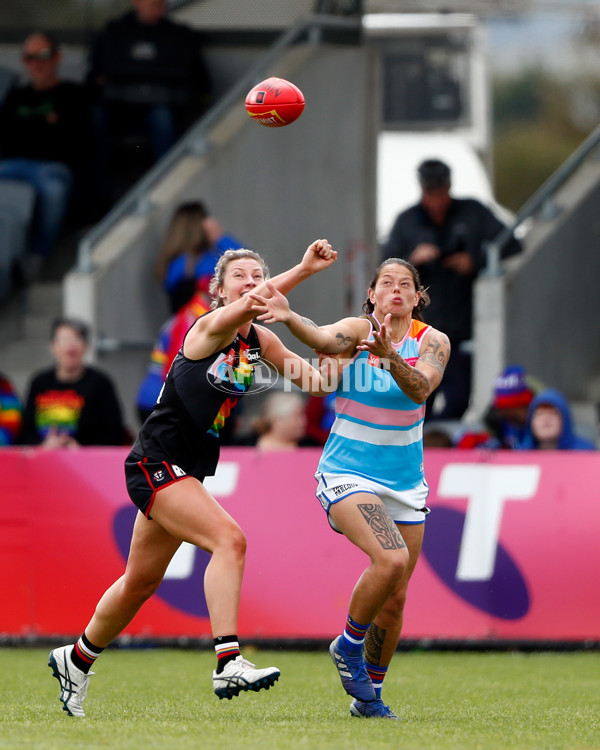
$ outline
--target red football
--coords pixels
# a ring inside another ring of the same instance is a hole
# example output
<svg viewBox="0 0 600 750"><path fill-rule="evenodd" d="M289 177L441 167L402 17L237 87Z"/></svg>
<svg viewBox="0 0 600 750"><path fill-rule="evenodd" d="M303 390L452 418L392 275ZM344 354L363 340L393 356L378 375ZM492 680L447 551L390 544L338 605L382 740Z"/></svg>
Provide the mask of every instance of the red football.
<svg viewBox="0 0 600 750"><path fill-rule="evenodd" d="M294 122L303 112L305 104L304 96L300 89L292 83L284 79L276 77L270 77L253 87L246 96L245 107L251 117L260 124L267 127L282 127Z"/></svg>

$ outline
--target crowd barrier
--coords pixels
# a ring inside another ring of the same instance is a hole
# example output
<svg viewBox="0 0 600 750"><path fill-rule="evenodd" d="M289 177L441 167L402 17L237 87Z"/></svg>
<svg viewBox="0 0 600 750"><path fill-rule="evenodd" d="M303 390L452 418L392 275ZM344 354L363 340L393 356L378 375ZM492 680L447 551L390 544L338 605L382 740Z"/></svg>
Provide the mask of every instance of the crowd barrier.
<svg viewBox="0 0 600 750"><path fill-rule="evenodd" d="M440 641L556 641L579 642L600 640L599 532L600 528L600 453L497 453L430 449L426 453L426 474L431 490L424 551L411 582L403 635L408 639ZM116 448L45 451L25 448L0 450L0 636L27 639L81 634L101 593L123 572L135 510L125 491L123 465L126 449ZM245 639L328 639L341 631L353 585L368 560L330 527L314 493L318 449L264 454L250 448L224 448L217 474L206 485L245 530L248 546L238 634ZM148 602L124 633L148 639L201 638L211 636L202 585L208 554L184 543L174 558L156 595Z"/></svg>

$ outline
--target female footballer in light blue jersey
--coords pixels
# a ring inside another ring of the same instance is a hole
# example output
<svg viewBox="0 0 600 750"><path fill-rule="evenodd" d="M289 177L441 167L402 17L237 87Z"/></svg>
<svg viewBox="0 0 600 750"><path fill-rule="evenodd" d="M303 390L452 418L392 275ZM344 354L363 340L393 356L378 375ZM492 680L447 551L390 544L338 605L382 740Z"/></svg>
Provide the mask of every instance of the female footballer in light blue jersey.
<svg viewBox="0 0 600 750"><path fill-rule="evenodd" d="M255 297L264 312L257 318L265 323L284 322L295 336L320 353L337 355L330 365L338 370L339 383L336 393L336 417L317 469L317 496L326 511L330 524L369 556L371 565L362 573L352 593L345 631L333 641L329 649L345 690L354 698L350 710L354 717L398 719L381 698L381 686L400 637L407 587L422 547L428 490L423 471L423 424L426 400L440 383L451 351L448 336L422 322L420 313L429 301L415 268L404 260L389 258L379 266L369 288L363 316L346 318L332 325L320 326L290 310L286 297L275 292L270 299Z"/></svg>

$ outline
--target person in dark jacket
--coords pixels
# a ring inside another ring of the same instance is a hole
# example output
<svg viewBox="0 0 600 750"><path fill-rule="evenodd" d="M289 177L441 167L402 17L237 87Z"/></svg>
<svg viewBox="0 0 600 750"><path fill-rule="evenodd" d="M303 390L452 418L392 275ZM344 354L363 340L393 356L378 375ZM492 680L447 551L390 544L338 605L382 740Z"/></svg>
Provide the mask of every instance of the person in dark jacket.
<svg viewBox="0 0 600 750"><path fill-rule="evenodd" d="M423 285L429 292L432 302L424 315L426 323L446 332L451 342L452 354L442 383L429 401L427 407L427 416L437 420L460 419L468 407L471 390L471 356L469 346L472 335L472 302L474 281L486 264L485 244L495 238L505 227L490 209L475 199L459 199L451 196L451 171L445 163L436 159L430 159L421 163L417 171L422 193L420 202L399 214L383 249L382 259L397 257L407 260L418 269ZM503 259L521 251L520 243L513 237L505 246L502 252Z"/></svg>
<svg viewBox="0 0 600 750"><path fill-rule="evenodd" d="M60 79L58 71L61 55L57 40L49 32L31 33L24 42L22 58L31 82L9 91L0 111L0 178L24 181L33 186L36 198L32 230L31 251L36 258L36 272L51 253L63 223L76 180L83 178L91 143L91 115L86 89L77 83Z"/></svg>
<svg viewBox="0 0 600 750"><path fill-rule="evenodd" d="M520 446L524 450L596 450L596 446L590 441L577 435L574 430L571 412L568 402L564 395L556 389L548 388L537 395L530 404L525 434Z"/></svg>
<svg viewBox="0 0 600 750"><path fill-rule="evenodd" d="M112 132L127 132L145 130L150 136L155 160L164 155L184 129L207 108L211 100L211 81L201 48L197 32L185 25L173 22L166 17L166 0L132 0L132 10L109 22L96 38L92 46L89 63L88 81L95 91L97 101L95 117L98 134L106 141Z"/></svg>

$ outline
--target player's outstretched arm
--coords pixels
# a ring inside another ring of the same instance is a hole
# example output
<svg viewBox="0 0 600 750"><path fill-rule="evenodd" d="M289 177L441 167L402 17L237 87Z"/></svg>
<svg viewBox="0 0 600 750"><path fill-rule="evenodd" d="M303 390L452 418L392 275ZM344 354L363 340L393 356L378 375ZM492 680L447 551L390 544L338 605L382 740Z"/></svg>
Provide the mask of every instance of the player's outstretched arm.
<svg viewBox="0 0 600 750"><path fill-rule="evenodd" d="M265 297L255 292L248 295L254 302L254 308L257 314L257 319L266 324L281 322L285 324L294 335L298 339L311 348L320 352L336 354L347 354L354 350L361 335L361 321L357 318L349 318L343 319L334 324L319 327L311 320L291 310L288 299L267 282L271 297Z"/></svg>
<svg viewBox="0 0 600 750"><path fill-rule="evenodd" d="M338 384L338 375L337 368L329 367L321 363L318 370L307 361L294 352L286 348L278 337L271 331L264 327L258 327L258 332L261 343L261 350L264 360L281 375L295 384L303 391L318 396L324 396L335 391Z"/></svg>
<svg viewBox="0 0 600 750"><path fill-rule="evenodd" d="M186 338L186 348L192 357L198 358L218 349L231 341L240 327L256 317L255 302L248 293L239 299L215 310L210 314L199 319ZM326 269L336 261L337 253L325 239L319 239L309 245L300 263L270 280L259 283L253 291L266 299L272 294L271 289L285 295L294 287L314 274Z"/></svg>

